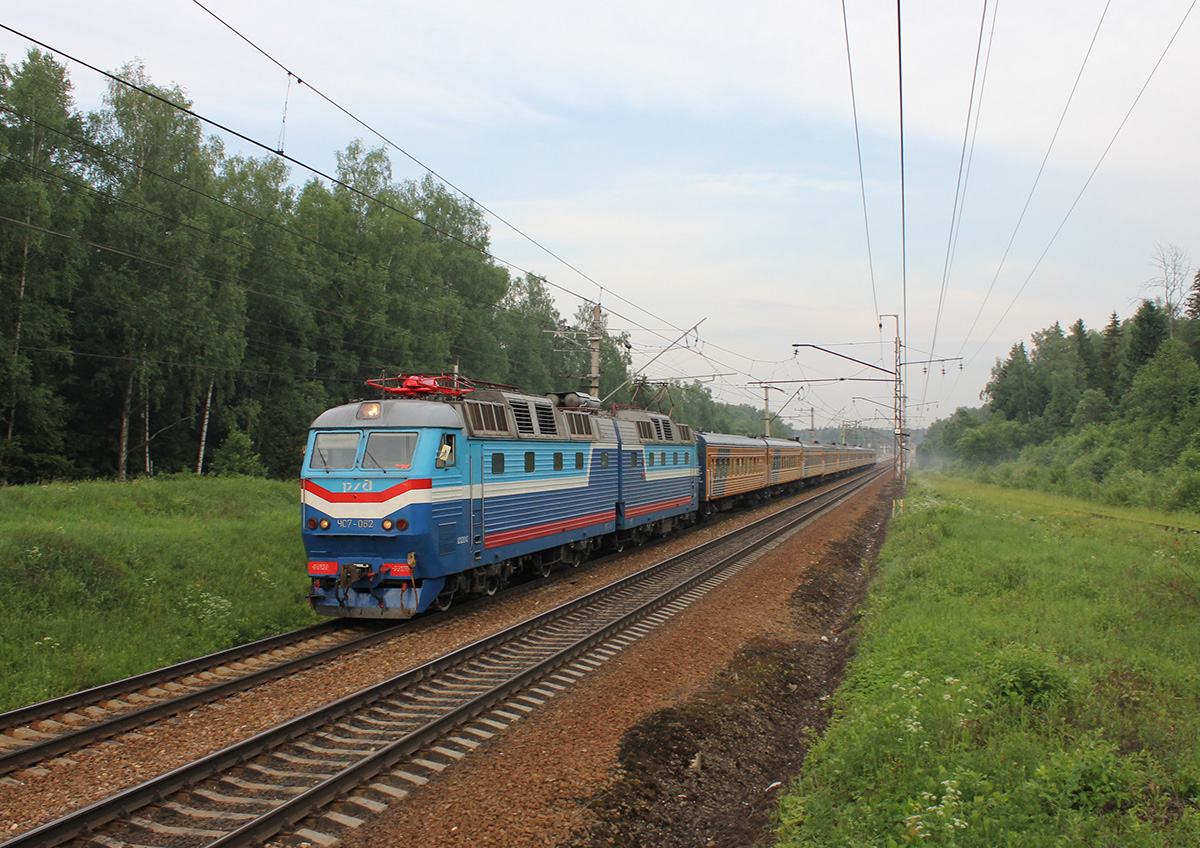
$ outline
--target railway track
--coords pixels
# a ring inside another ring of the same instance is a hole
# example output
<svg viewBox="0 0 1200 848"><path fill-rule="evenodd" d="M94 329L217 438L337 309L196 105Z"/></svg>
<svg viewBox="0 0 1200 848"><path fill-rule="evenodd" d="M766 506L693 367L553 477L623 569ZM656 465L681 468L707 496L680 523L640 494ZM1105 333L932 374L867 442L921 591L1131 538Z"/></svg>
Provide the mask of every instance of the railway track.
<svg viewBox="0 0 1200 848"><path fill-rule="evenodd" d="M326 845L341 828L350 828L419 787L509 725L570 686L740 570L751 555L830 504L849 496L874 477L867 476L840 483L804 502L417 668L313 711L304 716L4 842L2 848L70 844L102 846L227 846L256 844L290 829L299 839Z"/></svg>
<svg viewBox="0 0 1200 848"><path fill-rule="evenodd" d="M331 621L306 627L146 673L0 714L0 776L239 692L395 636L397 627L382 627Z"/></svg>

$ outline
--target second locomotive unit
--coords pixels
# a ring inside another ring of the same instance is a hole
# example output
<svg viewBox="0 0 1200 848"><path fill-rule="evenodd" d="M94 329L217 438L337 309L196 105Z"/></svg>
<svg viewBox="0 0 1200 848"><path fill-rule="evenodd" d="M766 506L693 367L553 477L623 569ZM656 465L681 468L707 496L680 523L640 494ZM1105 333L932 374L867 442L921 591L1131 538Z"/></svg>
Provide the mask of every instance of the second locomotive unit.
<svg viewBox="0 0 1200 848"><path fill-rule="evenodd" d="M339 406L323 413L312 423L303 468L303 535L312 587L309 598L315 612L330 616L404 618L432 608L446 608L457 597L494 594L518 571L547 574L557 566L577 565L604 543L616 548L664 533L743 500L756 499L874 464L873 450L804 444L787 440L698 433L664 415L640 409L600 412L598 400L578 393L537 397L498 387L473 384L459 378L422 376L370 382L389 397Z"/></svg>

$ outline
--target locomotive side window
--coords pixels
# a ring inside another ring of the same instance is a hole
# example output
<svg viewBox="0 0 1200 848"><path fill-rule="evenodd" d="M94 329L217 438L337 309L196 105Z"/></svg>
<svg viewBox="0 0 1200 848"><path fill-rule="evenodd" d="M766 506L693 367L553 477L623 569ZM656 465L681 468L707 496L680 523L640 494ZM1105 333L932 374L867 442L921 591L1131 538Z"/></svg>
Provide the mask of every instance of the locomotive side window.
<svg viewBox="0 0 1200 848"><path fill-rule="evenodd" d="M563 454L560 452L555 452L553 456L553 466L554 470L559 471L563 470L564 464Z"/></svg>
<svg viewBox="0 0 1200 848"><path fill-rule="evenodd" d="M443 434L436 457L436 467L441 468L455 465L455 436L452 434Z"/></svg>
<svg viewBox="0 0 1200 848"><path fill-rule="evenodd" d="M525 472L533 472L535 469L535 456L534 452L525 452Z"/></svg>
<svg viewBox="0 0 1200 848"><path fill-rule="evenodd" d="M492 454L491 470L493 474L504 474L504 453L497 452Z"/></svg>
<svg viewBox="0 0 1200 848"><path fill-rule="evenodd" d="M313 453L310 463L311 468L327 470L353 468L359 441L359 434L355 432L327 432L317 434L314 441Z"/></svg>
<svg viewBox="0 0 1200 848"><path fill-rule="evenodd" d="M365 469L380 469L385 470L406 469L410 467L418 435L414 433L399 433L378 432L369 434L361 465Z"/></svg>
<svg viewBox="0 0 1200 848"><path fill-rule="evenodd" d="M582 452L576 452L575 457L575 466L576 470L583 470L584 466L584 456Z"/></svg>
<svg viewBox="0 0 1200 848"><path fill-rule="evenodd" d="M601 454L601 468L605 469L609 467L609 455L607 451Z"/></svg>

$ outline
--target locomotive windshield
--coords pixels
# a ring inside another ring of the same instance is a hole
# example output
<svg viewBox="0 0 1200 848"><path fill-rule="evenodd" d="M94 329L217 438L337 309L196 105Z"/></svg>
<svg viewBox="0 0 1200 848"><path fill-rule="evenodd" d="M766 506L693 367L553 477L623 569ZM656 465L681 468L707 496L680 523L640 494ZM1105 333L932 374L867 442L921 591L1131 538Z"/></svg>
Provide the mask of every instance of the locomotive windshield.
<svg viewBox="0 0 1200 848"><path fill-rule="evenodd" d="M355 432L326 432L317 434L314 441L313 452L310 467L326 470L339 469L348 469L354 466L359 440L359 434Z"/></svg>
<svg viewBox="0 0 1200 848"><path fill-rule="evenodd" d="M387 470L398 469L409 469L418 437L416 433L399 433L377 432L369 434L362 461L362 468Z"/></svg>
<svg viewBox="0 0 1200 848"><path fill-rule="evenodd" d="M320 432L315 435L309 468L319 471L347 470L357 468L380 471L406 470L410 468L418 440L418 434L411 432L374 432L367 434L360 461L358 457L363 435L356 431L337 431L333 432Z"/></svg>

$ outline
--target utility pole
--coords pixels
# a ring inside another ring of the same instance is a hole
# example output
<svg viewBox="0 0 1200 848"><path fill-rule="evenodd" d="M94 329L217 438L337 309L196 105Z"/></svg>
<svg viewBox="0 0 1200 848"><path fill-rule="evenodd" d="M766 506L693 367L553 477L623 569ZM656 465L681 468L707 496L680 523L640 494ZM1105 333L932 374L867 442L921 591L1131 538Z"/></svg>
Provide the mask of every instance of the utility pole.
<svg viewBox="0 0 1200 848"><path fill-rule="evenodd" d="M602 335L601 330L602 317L600 303L593 303L593 319L588 340L591 351L591 368L589 376L590 386L590 394L594 397L599 398L600 384L601 344Z"/></svg>
<svg viewBox="0 0 1200 848"><path fill-rule="evenodd" d="M898 314L882 314L879 318L891 317L896 320L895 353L895 371L893 407L894 423L894 460L896 476L902 480L904 472L904 401L902 381L902 361L901 354L902 350L900 334L900 320ZM882 320L880 326L881 330L883 326Z"/></svg>
<svg viewBox="0 0 1200 848"><path fill-rule="evenodd" d="M810 442L815 444L815 408L810 408Z"/></svg>
<svg viewBox="0 0 1200 848"><path fill-rule="evenodd" d="M771 416L769 406L769 391L771 387L764 385L764 410L765 436L770 439L771 433L770 425L771 421Z"/></svg>

